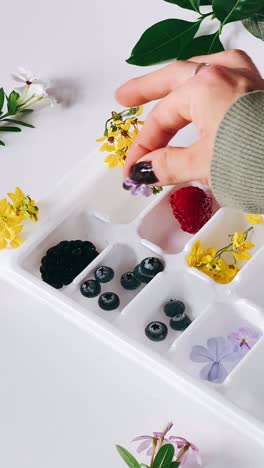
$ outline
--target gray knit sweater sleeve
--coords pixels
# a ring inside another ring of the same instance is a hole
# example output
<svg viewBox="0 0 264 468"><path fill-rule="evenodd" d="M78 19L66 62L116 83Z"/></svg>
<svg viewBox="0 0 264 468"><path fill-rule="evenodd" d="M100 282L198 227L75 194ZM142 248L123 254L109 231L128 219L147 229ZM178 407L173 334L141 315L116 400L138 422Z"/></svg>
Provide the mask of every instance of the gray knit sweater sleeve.
<svg viewBox="0 0 264 468"><path fill-rule="evenodd" d="M217 200L221 206L233 207L248 213L264 213L264 91L256 91L243 96L236 101L227 112L218 130L215 142L213 159L211 167L211 171L212 189Z"/></svg>

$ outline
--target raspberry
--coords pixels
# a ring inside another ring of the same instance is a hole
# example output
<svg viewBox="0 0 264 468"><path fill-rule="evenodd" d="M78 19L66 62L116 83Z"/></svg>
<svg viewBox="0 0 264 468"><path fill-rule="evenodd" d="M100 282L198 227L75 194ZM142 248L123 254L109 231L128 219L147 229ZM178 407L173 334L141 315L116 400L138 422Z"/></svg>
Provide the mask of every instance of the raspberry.
<svg viewBox="0 0 264 468"><path fill-rule="evenodd" d="M192 186L186 186L175 191L170 198L170 203L175 217L181 225L182 230L191 234L196 234L212 216L213 212L213 204L212 197L199 188Z"/></svg>

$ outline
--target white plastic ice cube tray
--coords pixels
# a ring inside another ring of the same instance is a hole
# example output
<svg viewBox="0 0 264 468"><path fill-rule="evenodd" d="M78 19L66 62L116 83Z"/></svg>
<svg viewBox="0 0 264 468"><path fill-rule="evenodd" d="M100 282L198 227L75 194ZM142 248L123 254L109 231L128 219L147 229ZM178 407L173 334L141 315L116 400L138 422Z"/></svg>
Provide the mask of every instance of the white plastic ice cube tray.
<svg viewBox="0 0 264 468"><path fill-rule="evenodd" d="M243 267L233 282L228 285L219 285L199 271L188 267L185 258L195 240L200 239L206 247L213 246L219 247L225 245L228 234L246 229L247 223L244 214L230 209L219 209L197 235L192 236L181 231L171 212L167 199L171 189L167 189L160 195L151 198L133 197L121 188L122 175L120 170L109 170L104 167L100 156L93 155L82 163L57 186L56 190L40 203L40 222L28 230L26 243L17 251L6 251L2 253L1 269L7 272L23 286L30 289L41 298L47 298L72 314L73 320L88 321L90 327L101 327L111 339L118 337L124 349L139 353L151 365L155 362L163 372L170 371L198 396L205 404L221 408L224 413L244 423L259 440L263 442L264 430L264 337L260 339L252 349L229 374L223 384L214 385L199 378L200 367L189 359L192 345L206 344L208 337L225 335L245 325L264 333L264 293L262 267L264 263L264 225L255 226L252 240L256 245L253 258ZM92 241L100 254L69 286L57 291L41 281L39 269L41 260L47 249L65 239L79 239ZM157 344L147 339L144 332L145 326L152 320L167 321L161 306L171 298L181 299L186 305L188 313L193 321L190 327L182 333L170 329L166 340ZM101 310L97 303L98 298L86 299L79 292L81 281L92 276L95 269L100 265L108 265L115 269L115 278L106 288L119 294L120 304L119 309L109 312ZM142 258L153 255L161 257L165 264L165 271L159 274L148 284L134 291L125 291L120 284L121 274L132 269Z"/></svg>

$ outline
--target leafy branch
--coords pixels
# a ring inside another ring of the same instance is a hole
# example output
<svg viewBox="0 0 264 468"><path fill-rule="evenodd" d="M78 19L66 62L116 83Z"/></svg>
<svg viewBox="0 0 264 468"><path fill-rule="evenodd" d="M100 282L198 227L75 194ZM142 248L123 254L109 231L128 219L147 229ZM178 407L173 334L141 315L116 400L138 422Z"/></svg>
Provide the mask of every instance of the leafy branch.
<svg viewBox="0 0 264 468"><path fill-rule="evenodd" d="M14 90L8 95L5 92L3 88L0 88L0 132L21 132L21 126L32 128L35 126L21 120L21 116L26 115L33 112L33 108L32 110L30 107L44 98L41 96L35 96L34 94L27 98L27 90L21 95ZM0 139L0 145L5 146L4 140Z"/></svg>
<svg viewBox="0 0 264 468"><path fill-rule="evenodd" d="M223 51L224 47L220 39L223 29L227 24L237 21L242 21L248 31L260 39L264 40L264 16L263 1L256 0L163 0L179 6L185 9L194 11L198 16L196 21L192 22L179 19L170 19L164 20L155 24L146 30L134 47L127 61L130 64L142 66L146 66L155 64L172 59L179 59L184 60L196 55L210 54ZM207 18L219 20L219 28L214 34L204 35L197 35L203 22ZM210 10L204 13L202 12L203 6L210 6Z"/></svg>

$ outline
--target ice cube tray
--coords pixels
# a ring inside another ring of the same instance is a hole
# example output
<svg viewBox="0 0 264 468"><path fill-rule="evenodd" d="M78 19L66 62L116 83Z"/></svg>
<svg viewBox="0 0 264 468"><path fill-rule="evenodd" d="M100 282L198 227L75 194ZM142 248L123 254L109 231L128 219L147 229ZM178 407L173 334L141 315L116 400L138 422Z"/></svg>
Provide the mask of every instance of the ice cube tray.
<svg viewBox="0 0 264 468"><path fill-rule="evenodd" d="M155 361L163 373L169 372L182 381L204 404L221 408L224 414L243 424L262 442L264 434L264 367L262 361L264 354L264 337L260 339L248 354L236 365L230 364L228 376L222 384L213 384L201 380L199 376L200 366L190 360L192 345L205 344L210 336L224 336L241 327L248 326L264 335L264 292L261 267L264 261L264 225L256 225L252 239L256 246L253 257L241 270L233 282L227 285L219 285L199 271L187 266L185 258L195 240L200 238L204 245L220 247L225 244L227 235L235 231L246 230L247 222L243 213L230 209L219 209L215 205L215 213L209 222L194 236L182 232L169 208L168 197L172 188L167 188L162 194L149 198L133 197L121 188L122 180L121 170L106 170L99 155L92 154L62 180L55 190L39 203L41 216L38 224L28 228L26 243L19 250L3 252L0 269L23 287L28 288L41 299L47 299L72 315L72 319L95 328L103 329L110 341L118 338L125 352L138 352L151 366ZM41 260L47 249L64 239L79 239L92 241L101 254L69 285L58 291L41 281L39 269ZM193 321L189 328L183 332L176 332L170 329L167 339L159 343L150 342L144 332L145 326L152 320L167 321L161 306L172 297L182 300L187 305L187 311ZM97 299L86 299L79 292L81 281L92 276L95 269L102 264L114 267L115 277L109 288L120 296L120 307L109 313L98 308ZM142 258L153 255L162 258L165 264L165 270L157 275L151 282L134 291L125 291L120 284L121 274L132 269Z"/></svg>

